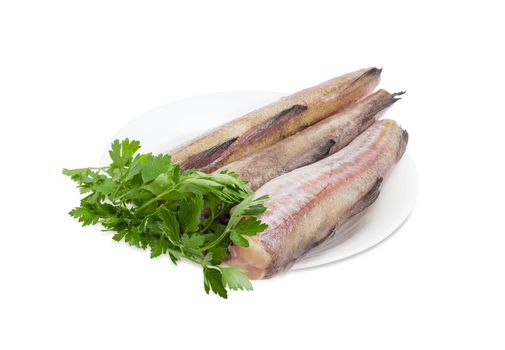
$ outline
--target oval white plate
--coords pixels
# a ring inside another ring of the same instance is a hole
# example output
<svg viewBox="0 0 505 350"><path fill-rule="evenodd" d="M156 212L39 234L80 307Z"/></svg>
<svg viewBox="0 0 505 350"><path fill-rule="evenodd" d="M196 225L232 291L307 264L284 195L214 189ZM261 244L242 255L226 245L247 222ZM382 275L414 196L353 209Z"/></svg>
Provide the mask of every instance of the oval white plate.
<svg viewBox="0 0 505 350"><path fill-rule="evenodd" d="M223 123L240 116L254 109L276 100L286 94L270 92L226 92L197 96L179 100L150 111L133 120L121 129L114 137L121 139L126 137L141 141L141 152L151 152L155 153L166 152L179 144ZM417 173L413 159L408 151L384 181L380 195L376 202L361 214L353 218L342 227L337 234L309 252L303 259L296 263L293 269L302 269L322 265L349 257L368 249L379 243L396 231L407 218L414 207L417 194ZM106 150L100 163L106 164L110 161Z"/></svg>

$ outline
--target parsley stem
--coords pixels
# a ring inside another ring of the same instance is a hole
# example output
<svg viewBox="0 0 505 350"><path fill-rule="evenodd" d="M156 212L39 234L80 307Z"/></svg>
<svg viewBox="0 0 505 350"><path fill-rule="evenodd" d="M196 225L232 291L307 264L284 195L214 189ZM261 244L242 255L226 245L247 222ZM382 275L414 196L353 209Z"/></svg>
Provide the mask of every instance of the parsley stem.
<svg viewBox="0 0 505 350"><path fill-rule="evenodd" d="M208 223L206 224L202 230L202 232L207 232L207 231L212 224L217 217L218 219L221 215L225 214L226 210L229 210L230 207L228 206L223 206L223 208L217 213L211 214L211 217L207 219Z"/></svg>
<svg viewBox="0 0 505 350"><path fill-rule="evenodd" d="M208 221L207 223L202 230L202 232L207 232L207 231L212 223L214 222L215 217L214 215L210 215L212 216L206 220Z"/></svg>
<svg viewBox="0 0 505 350"><path fill-rule="evenodd" d="M157 201L162 199L162 197L166 195L171 193L171 192L175 191L175 188L170 188L170 189L165 191L161 193L155 197L149 200L135 210L134 216L136 216L141 213L144 209L153 203Z"/></svg>
<svg viewBox="0 0 505 350"><path fill-rule="evenodd" d="M138 192L139 190L139 188L134 188L130 190L129 190L126 192L117 197L117 199L121 199L130 195L133 193Z"/></svg>
<svg viewBox="0 0 505 350"><path fill-rule="evenodd" d="M231 230L227 227L220 236L211 242L199 249L201 251L205 251L213 248L223 240L230 231Z"/></svg>
<svg viewBox="0 0 505 350"><path fill-rule="evenodd" d="M100 170L108 169L110 166L105 166L101 167L89 167L89 169Z"/></svg>
<svg viewBox="0 0 505 350"><path fill-rule="evenodd" d="M167 251L171 253L176 256L182 256L187 259L195 263L200 264L202 264L198 261L197 260L185 255L181 250L176 250L171 248L167 248Z"/></svg>

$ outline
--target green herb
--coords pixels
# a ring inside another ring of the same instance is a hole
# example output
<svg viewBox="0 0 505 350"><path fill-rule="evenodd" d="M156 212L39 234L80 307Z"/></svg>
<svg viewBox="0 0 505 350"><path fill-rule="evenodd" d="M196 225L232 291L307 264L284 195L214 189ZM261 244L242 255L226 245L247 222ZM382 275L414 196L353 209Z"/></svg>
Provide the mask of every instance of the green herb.
<svg viewBox="0 0 505 350"><path fill-rule="evenodd" d="M238 290L252 290L252 285L241 268L222 266L230 242L247 248L248 242L245 236L253 236L266 229L267 225L261 222L255 217L266 210L263 203L268 197L254 198L254 194L235 173L225 172L208 174L192 169L181 172L177 164L172 163L169 155L137 154L141 143L126 139L113 141L109 154L112 161L109 166L98 168L64 169L63 173L77 183L80 193L85 195L79 206L68 213L84 225L99 224L107 231L115 232L113 239L144 249L150 249L151 259L166 254L175 265L182 257L202 266L206 293L211 291L227 299L227 289Z"/></svg>

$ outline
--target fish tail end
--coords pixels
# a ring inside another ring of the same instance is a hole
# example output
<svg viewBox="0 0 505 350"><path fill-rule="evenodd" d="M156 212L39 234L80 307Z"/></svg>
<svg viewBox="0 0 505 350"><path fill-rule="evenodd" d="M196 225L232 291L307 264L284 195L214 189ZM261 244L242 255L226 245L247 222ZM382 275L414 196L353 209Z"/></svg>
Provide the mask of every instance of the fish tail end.
<svg viewBox="0 0 505 350"><path fill-rule="evenodd" d="M402 98L397 97L403 95L405 91L394 93L390 93L382 89L366 98L370 102L369 109L364 117L362 121L361 132L368 128L374 122L380 119L386 110L399 100Z"/></svg>
<svg viewBox="0 0 505 350"><path fill-rule="evenodd" d="M402 99L402 97L399 97L405 94L406 93L406 90L401 91L397 92L391 94L390 98L392 102L390 103L392 104L396 102L397 101Z"/></svg>
<svg viewBox="0 0 505 350"><path fill-rule="evenodd" d="M401 91L397 92L396 92L390 95L393 95L390 97L395 98L396 98L396 100L400 99L402 98L396 96L401 96L405 94L406 92L406 90Z"/></svg>
<svg viewBox="0 0 505 350"><path fill-rule="evenodd" d="M381 75L383 69L382 67L380 68L376 67L372 67L368 69L364 74L379 75Z"/></svg>
<svg viewBox="0 0 505 350"><path fill-rule="evenodd" d="M399 91L401 92L397 92L390 94L389 93L389 98L386 99L383 103L378 106L379 112L388 108L398 101L402 99L402 97L398 97L406 93L406 91Z"/></svg>
<svg viewBox="0 0 505 350"><path fill-rule="evenodd" d="M370 77L373 78L380 78L383 68L372 67L368 69L358 78L358 80L361 79Z"/></svg>
<svg viewBox="0 0 505 350"><path fill-rule="evenodd" d="M401 91L395 93L389 94L389 96L381 105L377 106L382 110L386 109L398 101L402 99L403 98L398 96L402 96L407 91Z"/></svg>
<svg viewBox="0 0 505 350"><path fill-rule="evenodd" d="M382 70L382 68L373 67L363 70L365 71L361 70L361 74L354 79L350 82L348 87L353 87L357 84L361 84L370 85L371 82L374 87L379 83Z"/></svg>

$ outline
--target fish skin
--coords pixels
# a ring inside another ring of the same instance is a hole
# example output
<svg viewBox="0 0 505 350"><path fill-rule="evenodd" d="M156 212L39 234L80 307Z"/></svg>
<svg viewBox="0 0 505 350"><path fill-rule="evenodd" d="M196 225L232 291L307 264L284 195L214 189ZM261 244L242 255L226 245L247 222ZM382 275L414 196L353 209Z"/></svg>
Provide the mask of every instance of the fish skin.
<svg viewBox="0 0 505 350"><path fill-rule="evenodd" d="M253 279L269 278L278 273L288 269L310 249L324 240L350 217L356 214L371 204L377 199L381 179L402 156L408 141L408 134L394 121L385 119L376 122L342 150L324 159L310 165L300 168L269 181L256 192L257 197L266 194L271 197L265 203L267 210L257 218L269 225L265 231L253 237L247 237L249 244L248 249L231 244L229 248L230 255L226 264L245 268L249 277Z"/></svg>
<svg viewBox="0 0 505 350"><path fill-rule="evenodd" d="M241 136L253 130L269 120L298 105L306 109L297 114L296 118L284 118L283 129L284 131L280 134L271 135L263 130L263 137L256 136L254 144L244 144L251 147L251 152L275 143L278 137L284 137L339 111L357 100L373 91L380 81L381 68L364 68L332 79L289 96L284 97L277 101L258 109L207 132L202 135L183 144L168 152L172 157L173 161L180 164L182 169L196 167L202 169L205 162L204 154L210 149L220 150L207 159L208 163L215 162L213 166L208 166L207 171L213 168L216 169L242 156L249 152L241 150L244 139L240 140ZM219 147L228 141L238 137L235 142ZM236 143L237 146L231 147Z"/></svg>
<svg viewBox="0 0 505 350"><path fill-rule="evenodd" d="M281 140L292 135L301 130L333 114L342 110L362 97L361 93L366 90L366 94L372 91L363 88L363 83L380 73L378 70L371 70L366 72L343 88L338 94L340 98L334 102L329 103L325 100L320 101L316 104L304 104L294 105L299 107L295 113L287 113L281 118L274 118L275 124L268 120L251 129L241 136L232 144L228 148L223 151L222 155L205 166L200 169L206 172L211 172L229 163L243 158L276 143Z"/></svg>
<svg viewBox="0 0 505 350"><path fill-rule="evenodd" d="M276 177L300 167L313 163L338 151L344 147L381 116L383 112L399 99L398 94L392 94L384 90L380 90L355 103L343 111L320 121L296 134L286 138L256 153L222 167L218 171L226 170L238 173L240 177L249 181L248 186L254 191L270 180Z"/></svg>

